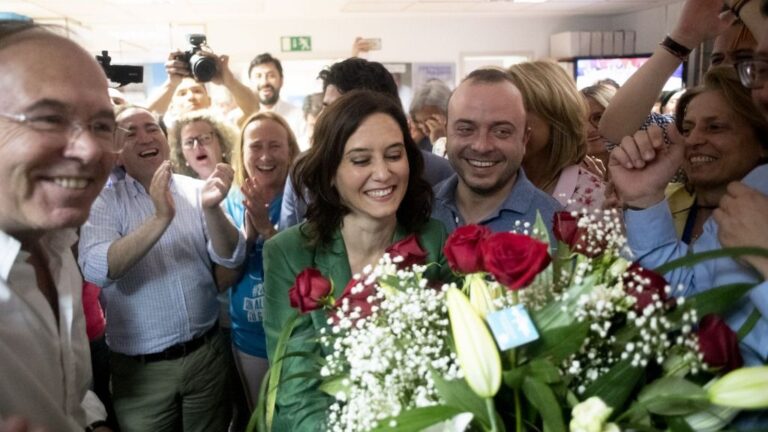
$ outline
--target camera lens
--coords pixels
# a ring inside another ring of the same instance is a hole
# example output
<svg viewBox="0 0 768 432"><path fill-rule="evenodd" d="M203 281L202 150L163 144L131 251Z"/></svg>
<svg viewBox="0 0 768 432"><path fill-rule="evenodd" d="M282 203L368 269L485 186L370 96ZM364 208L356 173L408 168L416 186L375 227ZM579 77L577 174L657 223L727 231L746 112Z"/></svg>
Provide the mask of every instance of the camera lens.
<svg viewBox="0 0 768 432"><path fill-rule="evenodd" d="M217 69L216 61L212 58L197 54L195 54L190 59L190 69L193 76L198 82L208 82L215 76Z"/></svg>

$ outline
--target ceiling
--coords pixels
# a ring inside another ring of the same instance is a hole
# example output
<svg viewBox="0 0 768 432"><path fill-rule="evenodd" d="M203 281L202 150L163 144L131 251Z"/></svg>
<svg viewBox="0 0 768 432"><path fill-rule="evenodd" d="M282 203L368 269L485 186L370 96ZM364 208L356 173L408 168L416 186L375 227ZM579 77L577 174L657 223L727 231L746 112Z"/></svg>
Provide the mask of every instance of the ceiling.
<svg viewBox="0 0 768 432"><path fill-rule="evenodd" d="M359 18L439 17L444 16L477 18L488 17L527 17L602 16L628 13L674 3L681 0L550 0L538 3L506 0L35 0L29 1L3 0L0 11L13 12L34 18L39 21L59 24L69 28L90 48L90 42L122 52L167 53L170 47L186 46L185 35L191 33L206 33L207 26L223 27L235 34L246 34L261 23L283 20L341 20Z"/></svg>

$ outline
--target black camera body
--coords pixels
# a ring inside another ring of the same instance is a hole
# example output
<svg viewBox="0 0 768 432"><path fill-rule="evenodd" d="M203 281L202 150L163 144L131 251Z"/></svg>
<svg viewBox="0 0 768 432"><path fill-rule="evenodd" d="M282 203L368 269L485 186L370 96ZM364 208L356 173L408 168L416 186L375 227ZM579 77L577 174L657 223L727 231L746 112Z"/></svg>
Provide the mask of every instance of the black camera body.
<svg viewBox="0 0 768 432"><path fill-rule="evenodd" d="M184 52L177 59L187 63L191 74L194 79L200 82L208 82L217 74L217 61L213 58L203 55L203 51L201 47L206 44L206 36L202 34L189 34L189 43L192 45L190 49Z"/></svg>
<svg viewBox="0 0 768 432"><path fill-rule="evenodd" d="M115 65L111 64L111 58L106 50L103 50L101 56L96 56L97 61L102 67L109 80L116 83L121 87L131 83L143 83L143 66L121 65Z"/></svg>

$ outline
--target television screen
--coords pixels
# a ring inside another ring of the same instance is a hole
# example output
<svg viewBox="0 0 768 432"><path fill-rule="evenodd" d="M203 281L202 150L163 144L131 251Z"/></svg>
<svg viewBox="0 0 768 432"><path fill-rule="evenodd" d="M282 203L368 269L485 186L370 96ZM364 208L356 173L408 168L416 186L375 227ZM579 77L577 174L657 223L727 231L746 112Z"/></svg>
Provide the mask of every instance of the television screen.
<svg viewBox="0 0 768 432"><path fill-rule="evenodd" d="M594 57L578 58L574 59L574 66L576 83L579 90L594 84L601 79L610 78L616 81L618 84L623 85L635 71L637 71L649 58L651 54L638 54L640 55L616 57ZM664 87L664 91L682 89L684 85L684 64L681 64L666 83Z"/></svg>

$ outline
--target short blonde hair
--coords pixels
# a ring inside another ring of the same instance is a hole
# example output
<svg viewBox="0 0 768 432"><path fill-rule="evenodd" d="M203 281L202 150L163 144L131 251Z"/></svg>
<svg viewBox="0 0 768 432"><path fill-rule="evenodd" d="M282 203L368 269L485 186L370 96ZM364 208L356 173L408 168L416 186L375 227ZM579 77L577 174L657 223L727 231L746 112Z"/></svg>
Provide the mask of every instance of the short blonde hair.
<svg viewBox="0 0 768 432"><path fill-rule="evenodd" d="M605 84L595 84L582 89L581 92L584 96L592 99L603 108L607 108L611 100L617 92L615 87Z"/></svg>
<svg viewBox="0 0 768 432"><path fill-rule="evenodd" d="M198 177L197 173L189 167L183 153L181 134L184 127L195 122L204 122L210 125L219 142L221 151L221 156L224 163L230 164L232 149L237 139L237 133L236 129L207 110L198 110L183 115L178 118L174 124L169 137L169 141L171 152L171 159L175 166L175 172L192 177Z"/></svg>
<svg viewBox="0 0 768 432"><path fill-rule="evenodd" d="M241 186L249 176L245 168L244 153L243 149L245 142L244 134L247 126L253 122L261 120L270 120L275 122L287 131L290 158L291 164L300 152L297 140L289 125L283 117L276 113L269 111L263 111L251 115L244 121L240 130L238 145L234 147L232 162L235 173L234 182Z"/></svg>
<svg viewBox="0 0 768 432"><path fill-rule="evenodd" d="M527 112L536 114L549 124L550 136L548 144L549 152L548 168L552 174L558 173L565 167L580 163L586 155L586 134L585 121L588 111L587 104L577 89L574 81L558 63L550 61L536 61L516 64L509 67L508 72L522 94L524 106Z"/></svg>

